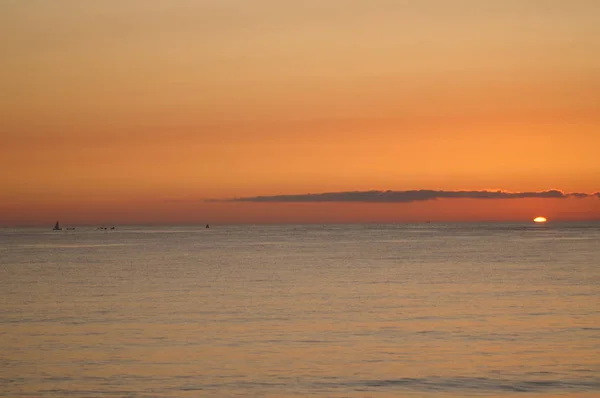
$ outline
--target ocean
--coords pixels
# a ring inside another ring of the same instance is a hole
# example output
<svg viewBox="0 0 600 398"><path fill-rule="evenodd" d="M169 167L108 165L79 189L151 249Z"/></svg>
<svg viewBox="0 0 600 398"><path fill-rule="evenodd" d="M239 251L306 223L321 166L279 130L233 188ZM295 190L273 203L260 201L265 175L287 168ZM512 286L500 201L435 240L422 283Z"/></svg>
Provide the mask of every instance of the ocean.
<svg viewBox="0 0 600 398"><path fill-rule="evenodd" d="M119 226L114 230L98 230L91 226L53 232L49 228L0 229L0 397L283 397L600 397L600 223L548 223L544 225L489 223L362 225L231 225L152 227Z"/></svg>

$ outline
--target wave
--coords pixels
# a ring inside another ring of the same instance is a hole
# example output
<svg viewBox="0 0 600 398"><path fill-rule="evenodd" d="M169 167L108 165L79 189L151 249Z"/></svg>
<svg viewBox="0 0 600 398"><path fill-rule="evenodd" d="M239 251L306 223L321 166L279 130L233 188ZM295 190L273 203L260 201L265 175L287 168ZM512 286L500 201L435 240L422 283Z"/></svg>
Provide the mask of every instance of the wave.
<svg viewBox="0 0 600 398"><path fill-rule="evenodd" d="M499 379L480 377L449 377L445 378L439 377L431 377L429 378L409 378L374 380L367 380L351 383L357 387L375 388L404 388L413 390L428 391L466 391L477 392L536 392L540 393L554 391L600 391L600 379L561 380L549 379L528 380L516 379Z"/></svg>
<svg viewBox="0 0 600 398"><path fill-rule="evenodd" d="M351 381L344 381L334 377L330 377L325 381L303 381L297 378L291 379L283 377L268 381L231 381L223 383L186 383L181 389L185 391L212 389L219 390L223 389L264 390L284 390L291 388L302 390L308 394L312 391L364 391L375 392L379 390L402 390L416 392L437 393L482 394L497 393L501 394L520 393L553 393L558 394L570 392L581 392L600 391L600 379L577 379L573 380L563 379L557 374L548 373L544 376L556 376L556 379L544 379L530 380L502 378L498 379L482 377L433 377Z"/></svg>

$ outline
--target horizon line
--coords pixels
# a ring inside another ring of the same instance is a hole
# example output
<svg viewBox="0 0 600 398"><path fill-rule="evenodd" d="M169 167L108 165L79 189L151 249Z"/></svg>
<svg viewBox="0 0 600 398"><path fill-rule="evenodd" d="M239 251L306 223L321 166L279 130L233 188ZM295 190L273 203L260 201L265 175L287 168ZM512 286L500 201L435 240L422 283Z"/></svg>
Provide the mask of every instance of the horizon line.
<svg viewBox="0 0 600 398"><path fill-rule="evenodd" d="M520 218L511 220L461 220L445 221L441 220L403 221L388 221L384 222L378 221L335 221L321 222L317 221L301 222L282 221L262 222L177 222L158 222L110 223L106 223L112 226L119 227L196 227L205 229L206 224L213 226L254 226L317 225L325 226L330 225L416 225L429 224L532 224L532 219L524 219ZM600 223L600 218L594 218L585 220L577 219L554 218L548 220L546 224L561 223ZM45 228L49 225L45 223L43 224L35 223L37 224L5 225L0 225L0 229L25 228ZM95 231L101 223L64 223L62 224L81 228L94 228ZM60 232L72 232L63 228Z"/></svg>

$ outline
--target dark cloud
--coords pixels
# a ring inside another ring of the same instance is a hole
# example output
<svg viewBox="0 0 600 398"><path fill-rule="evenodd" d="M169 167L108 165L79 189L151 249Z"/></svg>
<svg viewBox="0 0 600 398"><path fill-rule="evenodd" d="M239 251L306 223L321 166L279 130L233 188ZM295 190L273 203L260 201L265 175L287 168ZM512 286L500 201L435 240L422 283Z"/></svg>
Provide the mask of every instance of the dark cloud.
<svg viewBox="0 0 600 398"><path fill-rule="evenodd" d="M573 193L569 193L568 196L578 198L586 198L595 196L597 194L580 193L577 192Z"/></svg>
<svg viewBox="0 0 600 398"><path fill-rule="evenodd" d="M531 192L513 192L480 190L482 191L454 191L434 190L382 191L372 190L370 191L360 191L316 193L289 195L258 196L226 199L222 201L245 202L358 202L381 203L402 203L443 199L511 199L534 198L556 198L560 199L571 197L581 198L596 197L600 198L600 192L592 194L582 193L564 193L558 190L554 190Z"/></svg>

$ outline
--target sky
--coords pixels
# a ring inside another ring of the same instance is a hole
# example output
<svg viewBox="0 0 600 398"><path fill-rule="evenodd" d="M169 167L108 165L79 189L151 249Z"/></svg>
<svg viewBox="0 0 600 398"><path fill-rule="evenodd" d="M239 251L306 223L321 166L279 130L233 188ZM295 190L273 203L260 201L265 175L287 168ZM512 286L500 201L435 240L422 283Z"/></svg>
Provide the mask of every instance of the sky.
<svg viewBox="0 0 600 398"><path fill-rule="evenodd" d="M600 9L596 0L412 0L122 0L92 1L68 0L0 0L0 226L66 224L409 222L438 221L527 221L541 214L552 220L600 220L600 214L600 132ZM443 192L421 200L377 200L367 192L395 192L400 198L413 191ZM451 194L455 192L507 192L514 196ZM561 196L543 194L557 189Z"/></svg>

